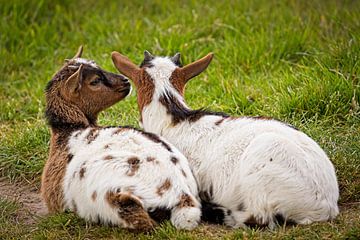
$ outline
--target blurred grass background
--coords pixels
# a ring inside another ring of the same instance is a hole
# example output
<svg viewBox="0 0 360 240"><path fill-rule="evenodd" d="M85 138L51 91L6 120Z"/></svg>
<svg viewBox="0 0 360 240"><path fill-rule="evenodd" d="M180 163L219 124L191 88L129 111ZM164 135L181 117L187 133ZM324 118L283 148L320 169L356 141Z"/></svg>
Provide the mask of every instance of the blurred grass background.
<svg viewBox="0 0 360 240"><path fill-rule="evenodd" d="M43 117L44 107L44 87L55 72L62 66L64 59L74 55L79 45L84 45L84 58L94 59L104 69L117 72L111 63L110 51L117 50L140 64L145 48L156 55L171 55L181 51L183 64L189 63L212 51L216 55L208 70L188 84L186 94L187 103L194 108L205 107L235 115L265 115L275 117L294 125L314 138L325 150L335 165L341 190L340 204L360 202L360 52L360 2L335 0L299 1L292 0L194 1L107 1L83 0L41 1L0 0L0 174L11 180L31 182L38 185L42 168L47 157L49 132ZM139 115L134 91L131 96L100 115L99 123L103 125L138 125ZM334 236L332 225L321 225L309 228L300 228L298 234L305 230L320 231L333 237L347 236L348 232L360 235L359 223L354 231L346 221L341 221L334 227L340 230L343 223L349 230ZM242 229L234 234L227 232L218 236L231 237L243 234ZM173 232L172 238L178 234L170 225L159 231ZM189 233L180 238L201 236L212 238L206 231L203 236ZM263 236L261 231L244 233L257 238ZM278 233L269 236L292 237L291 232L284 231L284 235ZM44 233L39 230L44 238L60 236L55 233ZM80 223L79 237L84 229ZM5 227L5 232L14 232Z"/></svg>

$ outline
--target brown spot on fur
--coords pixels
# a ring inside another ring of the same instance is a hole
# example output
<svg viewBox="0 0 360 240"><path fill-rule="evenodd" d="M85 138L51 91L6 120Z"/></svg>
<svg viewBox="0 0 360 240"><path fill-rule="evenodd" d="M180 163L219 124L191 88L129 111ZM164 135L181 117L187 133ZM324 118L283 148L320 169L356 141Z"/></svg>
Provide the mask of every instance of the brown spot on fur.
<svg viewBox="0 0 360 240"><path fill-rule="evenodd" d="M147 157L146 160L148 162L152 162L156 159L153 157Z"/></svg>
<svg viewBox="0 0 360 240"><path fill-rule="evenodd" d="M125 128L116 128L116 129L112 134L112 135L116 135L126 130Z"/></svg>
<svg viewBox="0 0 360 240"><path fill-rule="evenodd" d="M86 168L85 167L81 167L80 171L79 172L79 176L81 180L83 178L86 171Z"/></svg>
<svg viewBox="0 0 360 240"><path fill-rule="evenodd" d="M188 177L187 176L184 170L182 169L181 170L182 174L184 177Z"/></svg>
<svg viewBox="0 0 360 240"><path fill-rule="evenodd" d="M110 155L108 155L104 157L104 160L110 160L114 159L114 157Z"/></svg>
<svg viewBox="0 0 360 240"><path fill-rule="evenodd" d="M134 176L135 174L138 170L140 166L140 160L136 157L132 157L128 159L129 169L126 174L128 175L126 176Z"/></svg>
<svg viewBox="0 0 360 240"><path fill-rule="evenodd" d="M231 116L227 118L229 121L237 120L243 117Z"/></svg>
<svg viewBox="0 0 360 240"><path fill-rule="evenodd" d="M245 204L241 203L237 206L237 211L244 211L245 209L244 205Z"/></svg>
<svg viewBox="0 0 360 240"><path fill-rule="evenodd" d="M226 118L222 118L214 123L216 124L214 125L218 125L217 126L221 124L225 119Z"/></svg>
<svg viewBox="0 0 360 240"><path fill-rule="evenodd" d="M94 191L91 196L91 198L94 202L95 201L97 197L97 193L98 192Z"/></svg>
<svg viewBox="0 0 360 240"><path fill-rule="evenodd" d="M144 209L140 201L136 198L130 194L126 193L120 193L109 191L105 194L105 199L111 207L118 210L118 214L120 218L133 228L128 230L146 232L152 230L156 223L152 220L148 214Z"/></svg>
<svg viewBox="0 0 360 240"><path fill-rule="evenodd" d="M74 155L70 153L69 153L67 157L67 163L70 163Z"/></svg>
<svg viewBox="0 0 360 240"><path fill-rule="evenodd" d="M177 164L179 160L175 157L173 157L175 156L171 157L171 161L175 166Z"/></svg>
<svg viewBox="0 0 360 240"><path fill-rule="evenodd" d="M98 128L91 128L91 129L86 137L87 141L88 145L89 144L96 139L99 134Z"/></svg>
<svg viewBox="0 0 360 240"><path fill-rule="evenodd" d="M170 179L168 178L167 178L162 185L161 185L157 188L157 192L156 193L160 196L161 196L167 191L170 189L172 184L171 183Z"/></svg>
<svg viewBox="0 0 360 240"><path fill-rule="evenodd" d="M110 145L112 144L106 144L104 147L104 149L106 149L110 148Z"/></svg>
<svg viewBox="0 0 360 240"><path fill-rule="evenodd" d="M184 193L180 196L180 200L178 204L177 205L178 208L193 207L195 207L195 204L193 200L190 195L189 195L185 193Z"/></svg>

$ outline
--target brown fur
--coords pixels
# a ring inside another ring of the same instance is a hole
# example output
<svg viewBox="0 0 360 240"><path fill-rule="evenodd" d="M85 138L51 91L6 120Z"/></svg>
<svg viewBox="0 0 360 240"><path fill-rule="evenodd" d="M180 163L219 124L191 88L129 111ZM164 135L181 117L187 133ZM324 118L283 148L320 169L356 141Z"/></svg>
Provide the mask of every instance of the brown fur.
<svg viewBox="0 0 360 240"><path fill-rule="evenodd" d="M146 69L142 69L139 74L139 80L138 78L139 84L135 87L137 87L137 99L138 105L140 112L141 113L144 107L151 103L155 87L155 86L152 79L149 75L145 70Z"/></svg>
<svg viewBox="0 0 360 240"><path fill-rule="evenodd" d="M171 157L171 159L170 159L173 164L176 165L177 164L179 160L175 157Z"/></svg>
<svg viewBox="0 0 360 240"><path fill-rule="evenodd" d="M63 196L62 181L64 176L68 158L68 154L66 144L58 146L56 142L59 135L58 133L52 131L52 136L50 144L50 151L49 158L46 163L43 172L42 176L41 193L50 213L61 211L64 209Z"/></svg>
<svg viewBox="0 0 360 240"><path fill-rule="evenodd" d="M116 128L116 130L111 134L114 135L115 135L120 133L126 130L126 128Z"/></svg>
<svg viewBox="0 0 360 240"><path fill-rule="evenodd" d="M193 207L195 207L195 204L193 200L190 196L190 195L183 193L180 198L180 200L178 204L177 205L178 208Z"/></svg>
<svg viewBox="0 0 360 240"><path fill-rule="evenodd" d="M70 163L73 157L73 154L68 154L67 164L68 163Z"/></svg>
<svg viewBox="0 0 360 240"><path fill-rule="evenodd" d="M88 127L95 127L98 113L103 110L119 101L127 95L130 86L128 82L124 82L125 77L103 71L99 68L95 68L90 65L84 64L80 65L73 59L67 62L54 76L48 84L46 88L46 116L51 129L51 135L49 156L42 173L41 192L43 198L50 212L58 212L64 210L64 195L62 186L67 164L71 161L72 157L68 150L67 143L70 136L74 131L82 130ZM95 86L90 84L94 79L99 77L104 74L107 85L103 84ZM83 51L79 49L77 56ZM86 172L83 171L80 177Z"/></svg>
<svg viewBox="0 0 360 240"><path fill-rule="evenodd" d="M114 159L114 157L110 155L108 155L104 157L104 160L110 160Z"/></svg>
<svg viewBox="0 0 360 240"><path fill-rule="evenodd" d="M217 126L221 124L225 119L226 118L222 118L214 123L216 124L214 125L218 125Z"/></svg>
<svg viewBox="0 0 360 240"><path fill-rule="evenodd" d="M91 198L94 202L95 201L97 197L97 193L98 192L94 191L91 196Z"/></svg>
<svg viewBox="0 0 360 240"><path fill-rule="evenodd" d="M126 174L129 176L134 176L135 174L138 170L140 166L140 160L136 157L132 157L128 159L129 169Z"/></svg>
<svg viewBox="0 0 360 240"><path fill-rule="evenodd" d="M156 193L160 196L161 196L167 191L170 189L172 184L171 185L170 179L166 179L162 185L161 185L157 188L157 192Z"/></svg>
<svg viewBox="0 0 360 240"><path fill-rule="evenodd" d="M96 139L99 134L98 128L92 128L89 132L87 136L86 137L86 138L88 142L88 144L89 144Z"/></svg>
<svg viewBox="0 0 360 240"><path fill-rule="evenodd" d="M182 169L181 171L184 177L188 177L187 176L184 170Z"/></svg>
<svg viewBox="0 0 360 240"><path fill-rule="evenodd" d="M149 54L145 54L145 58L140 69L126 57L117 52L113 52L112 55L113 62L117 69L132 79L137 88L138 98L138 102L140 114L142 114L143 108L151 102L154 92L154 80L146 73L145 69L152 67L150 62L152 59ZM175 89L184 97L184 89L187 82L192 78L204 71L210 63L213 57L212 53L209 54L198 60L183 67L180 66L180 55L177 54L171 58L172 60L177 66L173 72L169 80ZM219 115L223 116L227 114L210 112L199 110L195 110L195 111L185 108L174 96L164 93L165 95L160 97L160 102L166 107L168 112L172 117L173 125L185 120L192 122L199 120L202 117L206 115Z"/></svg>
<svg viewBox="0 0 360 240"><path fill-rule="evenodd" d="M84 166L82 167L81 168L79 172L80 181L83 177L84 179L85 171L86 173L86 168Z"/></svg>
<svg viewBox="0 0 360 240"><path fill-rule="evenodd" d="M119 217L123 220L128 224L130 229L137 231L147 232L153 229L156 223L152 220L148 214L144 209L140 201L131 195L127 193L121 193L108 191L106 194L105 198L109 205L118 210Z"/></svg>
<svg viewBox="0 0 360 240"><path fill-rule="evenodd" d="M173 86L181 95L182 96L184 96L185 82L182 80L184 79L184 75L181 71L180 68L176 68L173 72L170 78L170 81Z"/></svg>

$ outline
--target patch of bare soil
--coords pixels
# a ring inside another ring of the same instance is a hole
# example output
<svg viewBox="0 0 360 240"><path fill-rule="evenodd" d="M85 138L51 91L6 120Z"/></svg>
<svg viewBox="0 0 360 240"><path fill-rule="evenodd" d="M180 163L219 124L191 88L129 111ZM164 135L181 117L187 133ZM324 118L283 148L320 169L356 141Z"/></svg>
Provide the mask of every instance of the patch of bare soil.
<svg viewBox="0 0 360 240"><path fill-rule="evenodd" d="M41 198L40 193L38 187L21 182L14 183L10 183L6 178L0 178L0 198L6 199L8 200L17 202L21 206L17 212L17 219L27 224L34 224L39 216L43 216L47 214L47 209Z"/></svg>

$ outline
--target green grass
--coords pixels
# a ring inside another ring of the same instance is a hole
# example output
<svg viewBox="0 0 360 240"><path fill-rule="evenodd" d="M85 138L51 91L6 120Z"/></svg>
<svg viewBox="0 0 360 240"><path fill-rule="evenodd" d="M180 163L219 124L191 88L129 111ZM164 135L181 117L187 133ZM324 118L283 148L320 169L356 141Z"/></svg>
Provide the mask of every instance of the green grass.
<svg viewBox="0 0 360 240"><path fill-rule="evenodd" d="M86 0L70 1L10 1L0 0L0 175L13 180L29 181L39 184L40 175L48 153L49 131L43 118L44 106L44 87L66 59L74 55L79 45L84 44L84 57L93 59L105 69L115 72L110 56L111 51L118 50L140 64L143 57L142 52L146 49L157 55L169 55L181 51L183 63L188 63L210 52L215 52L215 58L207 71L189 83L187 87L186 98L191 107L207 107L217 111L224 111L234 115L268 115L291 123L314 138L325 149L335 166L341 190L340 204L360 201L360 1L294 1L241 0L227 2L211 0L203 1L105 1ZM234 231L219 227L202 227L192 232L175 231L169 224L157 228L155 234L139 238L165 239L170 238L188 239L217 237L231 239L237 238L254 239L265 237L292 239L297 238L343 238L360 235L359 219L351 212L360 210L356 207L346 211L333 223L314 224L310 226L282 229L272 232L268 230L238 230ZM11 218L15 208L8 207L0 218L1 238L34 238L39 239L54 238L136 238L137 236L118 229L98 226L91 226L72 215L62 214L40 220L35 226L27 227ZM139 116L134 92L129 98L109 109L100 116L99 123L103 125L138 125ZM0 201L0 206L14 206L10 202Z"/></svg>

